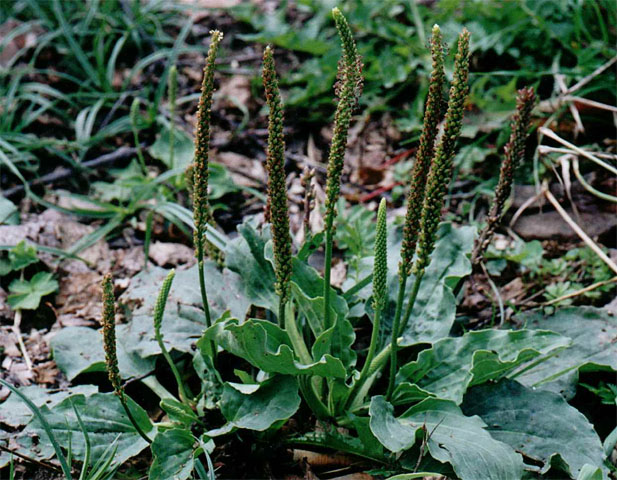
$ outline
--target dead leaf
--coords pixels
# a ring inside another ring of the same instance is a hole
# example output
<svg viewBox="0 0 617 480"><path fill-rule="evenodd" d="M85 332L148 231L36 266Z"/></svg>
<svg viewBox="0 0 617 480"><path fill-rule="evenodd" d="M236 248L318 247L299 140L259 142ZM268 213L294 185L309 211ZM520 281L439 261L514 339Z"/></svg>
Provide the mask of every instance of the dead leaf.
<svg viewBox="0 0 617 480"><path fill-rule="evenodd" d="M252 97L250 86L250 80L248 76L242 75L232 75L234 76L224 78L221 82L220 86L216 94L214 109L229 108L239 108L238 105L247 107Z"/></svg>
<svg viewBox="0 0 617 480"><path fill-rule="evenodd" d="M174 266L183 265L190 266L196 263L194 250L185 245L176 243L154 242L151 246L149 252L149 257L153 262L162 267L167 266Z"/></svg>

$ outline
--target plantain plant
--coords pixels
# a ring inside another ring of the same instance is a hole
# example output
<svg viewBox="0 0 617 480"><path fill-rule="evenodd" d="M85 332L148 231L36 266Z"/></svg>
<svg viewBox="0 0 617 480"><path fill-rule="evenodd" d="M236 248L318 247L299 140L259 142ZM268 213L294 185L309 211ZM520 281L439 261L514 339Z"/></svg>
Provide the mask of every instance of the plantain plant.
<svg viewBox="0 0 617 480"><path fill-rule="evenodd" d="M209 456L232 435L268 443L274 438L284 446L342 451L370 462L383 475L405 473L399 478L439 475L463 479L513 479L554 469L572 478L585 474L606 477L605 451L590 422L554 390L575 388L577 369L617 369L615 346L602 340L590 362L589 344L609 331L617 335L616 319L598 310L566 310L549 319L537 313L519 317L524 328L475 330L464 333L454 328L457 303L453 288L467 277L498 224L516 164L521 162L534 97L533 90L521 90L495 202L479 241L474 228L441 222L468 91L470 33L464 29L458 38L445 117L441 116L446 78L445 42L438 26L433 27L430 45L433 67L419 147L409 181L405 220L401 228L388 222L388 201L383 197L377 210L373 256L362 263L369 270L368 280L338 290L330 285L337 207L349 128L362 90L362 65L350 27L338 8L332 14L343 46L336 92L338 98L328 162L323 236L307 234L295 254L290 233L286 184L283 100L278 88L274 50L266 46L263 56L263 84L269 113L267 157L269 221L260 224L259 218L246 219L233 239L218 235L224 260L209 248L205 236L212 220L208 204L208 150L215 60L222 33L213 32L205 67L196 133L195 162L191 171L197 266L177 272L154 269L142 272L119 300L127 306L138 293L144 305L126 311L129 322L116 326L111 276L104 279L104 362L114 391L115 418L126 422L118 437L119 446L131 441L136 452L149 446L153 457L150 479L212 477L215 471ZM154 424L129 397L122 382L128 377L139 377L159 398L164 420ZM77 364L70 336L87 332L69 326L51 340L58 365L71 378L95 366ZM155 356L162 355L176 384L177 396L151 380ZM321 241L325 252L323 276L307 262ZM165 278L156 302L140 288ZM297 425L280 428L301 409L313 416ZM78 429L68 420L47 427L72 432ZM307 192L305 219L312 205L309 174L304 181ZM101 397L79 397L89 412ZM590 341L571 342L593 331ZM369 326L370 336L355 337Z"/></svg>

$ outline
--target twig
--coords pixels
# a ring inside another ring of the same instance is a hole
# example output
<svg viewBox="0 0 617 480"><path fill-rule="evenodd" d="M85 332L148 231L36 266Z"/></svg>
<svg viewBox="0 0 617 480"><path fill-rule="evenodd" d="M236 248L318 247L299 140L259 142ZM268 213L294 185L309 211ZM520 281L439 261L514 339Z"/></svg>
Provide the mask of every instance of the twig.
<svg viewBox="0 0 617 480"><path fill-rule="evenodd" d="M32 363L30 358L27 352L25 345L23 341L22 334L20 329L20 325L22 316L22 311L18 308L15 312L14 323L12 329L14 333L17 337L20 350L22 354L27 367L29 371L32 371Z"/></svg>
<svg viewBox="0 0 617 480"><path fill-rule="evenodd" d="M542 196L542 191L534 196L527 199L517 210L514 214L509 224L510 228L514 226L518 220L518 219L524 212L528 208L534 203Z"/></svg>
<svg viewBox="0 0 617 480"><path fill-rule="evenodd" d="M16 451L14 451L0 444L0 451L3 451L11 455L15 456L39 466L61 474L62 470L49 463L40 461L22 454Z"/></svg>
<svg viewBox="0 0 617 480"><path fill-rule="evenodd" d="M480 265L495 296L498 303L499 310L500 314L500 320L499 325L500 327L504 324L505 320L505 311L504 307L503 300L497 287L490 276L483 262L481 262Z"/></svg>
<svg viewBox="0 0 617 480"><path fill-rule="evenodd" d="M617 107L613 106L603 103L575 96L567 96L562 100L566 101L570 101L586 105L592 107L613 112L617 112Z"/></svg>
<svg viewBox="0 0 617 480"><path fill-rule="evenodd" d="M561 206L557 200L550 191L545 183L543 186L543 191L544 195L564 220L575 232L583 241L590 248L617 274L617 264L610 259L587 234L583 231L579 225L575 223L565 210Z"/></svg>
<svg viewBox="0 0 617 480"><path fill-rule="evenodd" d="M573 156L573 169L576 177L583 187L592 194L604 200L612 202L617 204L617 197L600 191L596 189L591 185L587 182L581 174L579 168L577 156Z"/></svg>
<svg viewBox="0 0 617 480"><path fill-rule="evenodd" d="M577 154L577 152L570 149L565 148L555 147L544 145L538 145L538 151L540 154L555 153ZM599 158L603 158L611 160L617 160L617 155L611 153L599 152L592 152L585 150L585 151L594 155Z"/></svg>
<svg viewBox="0 0 617 480"><path fill-rule="evenodd" d="M95 168L130 156L137 152L136 148L126 147L121 147L115 151L101 156L91 160L86 161L80 164L81 167L86 168ZM49 183L69 177L74 174L74 169L63 167L32 181L29 186ZM2 195L8 198L25 190L24 185L18 185L4 191Z"/></svg>
<svg viewBox="0 0 617 480"><path fill-rule="evenodd" d="M613 173L613 174L617 175L617 168L614 167L601 160L587 151L582 149L558 136L556 133L549 129L544 127L540 127L539 130L540 133L552 139L573 150L577 153L583 156Z"/></svg>
<svg viewBox="0 0 617 480"><path fill-rule="evenodd" d="M564 300L575 297L598 288L612 283L617 282L617 276L615 276L610 279L598 282L583 288L574 292L569 293L560 297L541 304L543 306L549 306L553 304L558 303Z"/></svg>
<svg viewBox="0 0 617 480"><path fill-rule="evenodd" d="M581 88L588 83L594 78L599 75L604 71L614 64L617 60L617 56L615 56L605 64L599 67L590 74L585 77L578 82L574 85L566 90L565 94L571 94Z"/></svg>

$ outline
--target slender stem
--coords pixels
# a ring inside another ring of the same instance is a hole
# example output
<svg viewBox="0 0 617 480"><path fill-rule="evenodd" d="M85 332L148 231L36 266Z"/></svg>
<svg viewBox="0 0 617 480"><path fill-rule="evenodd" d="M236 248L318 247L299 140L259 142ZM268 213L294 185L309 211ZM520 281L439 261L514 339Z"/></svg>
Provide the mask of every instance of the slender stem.
<svg viewBox="0 0 617 480"><path fill-rule="evenodd" d="M285 322L285 309L286 303L281 296L279 299L278 317L277 319L279 327L284 328Z"/></svg>
<svg viewBox="0 0 617 480"><path fill-rule="evenodd" d="M161 399L174 399L175 397L163 386L160 383L155 376L151 375L140 380L145 385L154 393Z"/></svg>
<svg viewBox="0 0 617 480"><path fill-rule="evenodd" d="M325 247L324 274L324 329L327 329L331 327L330 321L330 299L331 291L330 293L331 271L332 253L333 235L331 221L330 224L326 226Z"/></svg>
<svg viewBox="0 0 617 480"><path fill-rule="evenodd" d="M408 304L403 318L403 321L397 334L397 338L403 333L406 328L413 308L416 300L419 289L423 276L423 272L419 272L415 278L410 295Z"/></svg>
<svg viewBox="0 0 617 480"><path fill-rule="evenodd" d="M285 330L289 337L294 350L300 361L306 364L312 363L312 357L298 328L292 304L287 304L284 311ZM319 397L315 389L311 376L300 376L299 383L303 397L316 416L321 419L329 418L332 416L329 410Z"/></svg>
<svg viewBox="0 0 617 480"><path fill-rule="evenodd" d="M192 395L188 396L184 387L184 383L176 366L174 362L164 344L163 340L160 335L156 335L156 339L159 346L165 359L170 367L175 378L176 382L178 386L178 393L181 401L186 404L190 406L190 399Z"/></svg>
<svg viewBox="0 0 617 480"><path fill-rule="evenodd" d="M299 384L302 396L313 412L319 419L327 419L332 417L331 413L324 403L318 397L311 384L310 377L306 376L299 377Z"/></svg>
<svg viewBox="0 0 617 480"><path fill-rule="evenodd" d="M363 398L370 389L373 383L378 377L377 373L387 364L391 350L391 345L389 344L384 347L384 349L375 356L368 369L367 379L362 388L357 391L356 398L348 402L347 406L347 411L352 411L354 410L359 399Z"/></svg>
<svg viewBox="0 0 617 480"><path fill-rule="evenodd" d="M199 279L202 302L205 314L206 327L208 328L212 325L207 294L205 282L204 266L203 261L204 254L203 253L203 236L202 239L198 244L198 256L198 261ZM212 340L210 346L212 354L212 359L214 364L216 361L216 355L217 353L216 346Z"/></svg>
<svg viewBox="0 0 617 480"><path fill-rule="evenodd" d="M139 435L146 441L151 445L152 441L143 431L136 421L127 405L126 400L122 391L119 396L122 405L130 421L135 428Z"/></svg>
<svg viewBox="0 0 617 480"><path fill-rule="evenodd" d="M313 360L306 345L303 337L297 325L295 315L291 304L285 308L284 314L285 330L290 340L294 350L300 361L306 364L311 364Z"/></svg>
<svg viewBox="0 0 617 480"><path fill-rule="evenodd" d="M130 113L130 117L131 127L133 135L136 151L140 165L144 174L146 176L148 172L145 160L141 149L141 145L139 141L139 135L137 125L137 120L139 105L139 99L135 98L131 106Z"/></svg>
<svg viewBox="0 0 617 480"><path fill-rule="evenodd" d="M394 388L395 378L397 370L398 333L400 329L400 322L405 294L407 279L407 275L403 273L399 273L399 288L395 314L392 330L390 361L390 374L386 398L388 400L390 399Z"/></svg>
<svg viewBox="0 0 617 480"><path fill-rule="evenodd" d="M381 319L381 309L376 309L375 314L369 348L365 362L361 371L359 379L353 386L348 395L346 406L353 404L357 395L361 390L365 382L367 381L376 352L379 340L379 336Z"/></svg>
<svg viewBox="0 0 617 480"><path fill-rule="evenodd" d="M205 315L206 325L208 329L212 325L207 294L205 282L204 266L203 257L203 249L200 245L198 248L198 265L199 275L200 289Z"/></svg>

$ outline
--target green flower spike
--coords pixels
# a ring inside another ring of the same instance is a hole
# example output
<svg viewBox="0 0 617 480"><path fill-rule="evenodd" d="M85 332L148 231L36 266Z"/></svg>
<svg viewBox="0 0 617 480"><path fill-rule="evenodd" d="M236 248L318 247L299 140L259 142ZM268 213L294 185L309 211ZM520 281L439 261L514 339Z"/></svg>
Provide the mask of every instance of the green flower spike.
<svg viewBox="0 0 617 480"><path fill-rule="evenodd" d="M336 206L340 192L340 182L343 166L349 128L353 111L357 104L362 85L362 64L353 37L351 30L345 18L338 8L334 8L332 12L341 41L343 52L338 71L338 80L335 90L339 98L335 114L333 134L328 161L326 186L325 217L325 230L326 234L325 245L324 280L324 322L327 329L330 325L330 273L331 269L334 220L336 216Z"/></svg>
<svg viewBox="0 0 617 480"><path fill-rule="evenodd" d="M429 86L428 96L425 109L423 130L420 139L415 162L411 175L411 183L407 201L407 205L399 270L401 275L409 276L411 272L421 215L421 207L424 198L426 182L434 152L435 139L437 138L441 106L443 99L443 89L445 76L442 37L439 26L435 25L432 31L431 47L432 61L432 71Z"/></svg>
<svg viewBox="0 0 617 480"><path fill-rule="evenodd" d="M374 249L373 286L373 301L374 315L371 338L368 353L359 378L352 388L350 392L346 403L348 407L354 404L357 396L361 394L362 388L369 377L369 372L376 354L379 341L379 337L381 326L381 320L382 312L386 305L387 301L387 233L386 210L386 200L382 199L378 209L377 218L376 235Z"/></svg>
<svg viewBox="0 0 617 480"><path fill-rule="evenodd" d="M283 131L283 105L278 86L272 49L267 45L263 57L263 80L269 112L268 141L267 157L269 218L272 227L276 282L275 289L280 298L279 311L279 324L283 326L284 307L289 297L290 285L292 270L292 247L289 229L288 202L286 184L285 161L285 145Z"/></svg>
<svg viewBox="0 0 617 480"><path fill-rule="evenodd" d="M407 206L399 267L399 288L392 332L392 347L390 357L390 379L387 397L389 397L394 387L394 379L396 372L397 341L408 276L411 274L413 257L416 245L426 187L426 183L429 172L439 125L441 105L443 100L443 89L445 77L442 38L439 26L435 25L432 30L431 47L431 52L433 64L424 118L424 124L414 165L411 176L411 182L407 200Z"/></svg>
<svg viewBox="0 0 617 480"><path fill-rule="evenodd" d="M219 44L223 37L221 32L214 30L211 34L211 41L206 61L198 110L197 125L195 135L195 163L193 169L193 217L195 226L194 241L198 263L201 295L206 318L206 325L211 327L211 321L207 297L203 267L203 262L206 245L205 235L208 221L212 219L208 199L208 162L210 135L210 126L212 99L214 87L214 75L215 61Z"/></svg>
<svg viewBox="0 0 617 480"><path fill-rule="evenodd" d="M102 329L105 354L105 363L109 379L116 395L122 396L123 392L119 370L116 349L115 318L115 300L113 288L113 279L109 273L104 276L102 284L103 295Z"/></svg>
<svg viewBox="0 0 617 480"><path fill-rule="evenodd" d="M464 110L464 105L468 94L469 46L470 33L465 28L459 37L454 69L454 77L451 87L443 134L435 151L427 183L421 218L421 228L416 252L417 259L413 267L413 272L416 276L421 275L430 262L430 256L435 246L437 228L440 220L445 197L451 177L452 161L454 156L456 143L460 134Z"/></svg>
<svg viewBox="0 0 617 480"><path fill-rule="evenodd" d="M459 37L457 52L455 59L453 80L450 90L447 113L446 112L444 131L435 150L427 180L422 210L415 262L412 269L415 279L409 296L409 300L396 335L396 339L404 332L416 299L425 269L429 264L436 240L436 234L449 183L451 179L452 162L455 152L455 148L462 126L464 107L468 92L469 50L470 33L464 28ZM391 360L391 371L390 386L393 387L392 375L396 373L392 370L393 363ZM396 350L396 342L393 342L393 350Z"/></svg>
<svg viewBox="0 0 617 480"><path fill-rule="evenodd" d="M489 211L486 225L476 241L472 255L472 265L478 265L494 234L495 230L503 215L504 206L511 193L514 173L517 167L522 161L525 155L525 145L528 135L531 114L536 98L533 87L520 89L517 96L517 108L511 123L512 132L509 140L504 149L505 156L501 166L500 175L493 202Z"/></svg>
<svg viewBox="0 0 617 480"><path fill-rule="evenodd" d="M126 401L119 371L116 347L115 318L115 298L113 288L113 279L110 273L104 276L102 283L103 298L102 326L105 355L105 363L109 379L115 393L119 398L128 418L140 436L149 443L152 442L136 421Z"/></svg>

